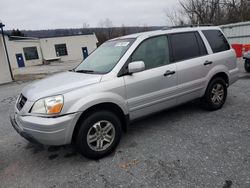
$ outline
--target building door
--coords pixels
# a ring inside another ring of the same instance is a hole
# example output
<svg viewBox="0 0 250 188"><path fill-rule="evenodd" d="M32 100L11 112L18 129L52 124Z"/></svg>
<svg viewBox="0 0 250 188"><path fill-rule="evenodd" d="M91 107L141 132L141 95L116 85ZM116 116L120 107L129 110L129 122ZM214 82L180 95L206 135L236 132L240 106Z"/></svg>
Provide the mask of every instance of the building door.
<svg viewBox="0 0 250 188"><path fill-rule="evenodd" d="M88 51L87 47L82 47L83 59L86 59L88 56Z"/></svg>
<svg viewBox="0 0 250 188"><path fill-rule="evenodd" d="M16 56L18 67L25 67L23 56L22 54L16 54Z"/></svg>

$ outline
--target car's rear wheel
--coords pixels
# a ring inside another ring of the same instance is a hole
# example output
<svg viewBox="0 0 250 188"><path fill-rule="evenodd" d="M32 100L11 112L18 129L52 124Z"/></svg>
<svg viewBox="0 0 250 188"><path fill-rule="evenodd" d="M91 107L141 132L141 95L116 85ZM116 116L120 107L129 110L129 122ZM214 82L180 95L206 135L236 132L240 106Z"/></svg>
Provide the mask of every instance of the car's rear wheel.
<svg viewBox="0 0 250 188"><path fill-rule="evenodd" d="M249 72L250 74L250 60L246 59L245 62L245 68L246 72Z"/></svg>
<svg viewBox="0 0 250 188"><path fill-rule="evenodd" d="M215 78L210 82L208 86L205 94L201 100L202 102L202 106L208 110L212 111L220 109L224 104L226 100L227 94L227 88L226 83L224 79L220 77L216 77L218 78Z"/></svg>
<svg viewBox="0 0 250 188"><path fill-rule="evenodd" d="M121 123L118 117L114 113L107 111L98 111L91 114L81 122L81 124L76 140L76 145L79 152L86 157L92 159L98 159L106 156L113 152L119 143L121 136L122 131L121 128Z"/></svg>

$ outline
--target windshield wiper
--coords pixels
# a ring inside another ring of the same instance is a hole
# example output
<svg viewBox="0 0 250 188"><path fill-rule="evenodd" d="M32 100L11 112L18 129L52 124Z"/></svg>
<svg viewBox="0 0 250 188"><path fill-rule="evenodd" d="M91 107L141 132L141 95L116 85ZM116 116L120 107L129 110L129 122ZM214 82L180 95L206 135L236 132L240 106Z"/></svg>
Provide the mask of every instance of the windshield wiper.
<svg viewBox="0 0 250 188"><path fill-rule="evenodd" d="M94 71L92 70L75 70L75 72L80 73L94 73Z"/></svg>
<svg viewBox="0 0 250 188"><path fill-rule="evenodd" d="M91 70L75 70L74 68L74 72L79 73L83 73L96 74L106 74L106 72L103 72Z"/></svg>

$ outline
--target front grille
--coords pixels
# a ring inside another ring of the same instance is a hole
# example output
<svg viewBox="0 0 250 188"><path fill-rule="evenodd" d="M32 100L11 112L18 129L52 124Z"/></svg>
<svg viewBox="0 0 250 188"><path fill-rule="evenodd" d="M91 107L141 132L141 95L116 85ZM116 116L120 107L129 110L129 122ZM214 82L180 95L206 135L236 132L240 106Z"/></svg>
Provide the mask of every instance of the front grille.
<svg viewBox="0 0 250 188"><path fill-rule="evenodd" d="M17 108L19 111L22 110L22 109L25 104L27 100L28 99L21 94L18 100L17 104Z"/></svg>

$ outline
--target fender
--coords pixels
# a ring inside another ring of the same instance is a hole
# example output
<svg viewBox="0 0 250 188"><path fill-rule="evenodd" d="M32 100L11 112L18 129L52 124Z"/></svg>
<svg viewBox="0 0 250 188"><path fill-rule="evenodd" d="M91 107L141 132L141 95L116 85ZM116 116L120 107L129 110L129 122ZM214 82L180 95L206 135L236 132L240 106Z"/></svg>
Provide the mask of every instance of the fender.
<svg viewBox="0 0 250 188"><path fill-rule="evenodd" d="M89 108L95 105L97 105L103 103L111 103L115 104L120 107L124 114L125 115L129 114L128 113L128 109L126 101L123 97L117 94L110 92L99 92L101 93L92 94L75 101L74 102L68 110L67 114L68 113L83 112L87 110Z"/></svg>
<svg viewBox="0 0 250 188"><path fill-rule="evenodd" d="M213 67L208 73L206 77L206 86L203 90L202 92L204 95L209 83L214 76L219 73L225 73L229 79L229 72L228 68L224 65L217 65Z"/></svg>

